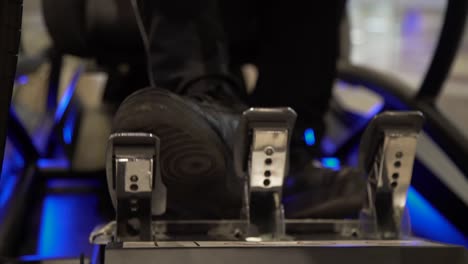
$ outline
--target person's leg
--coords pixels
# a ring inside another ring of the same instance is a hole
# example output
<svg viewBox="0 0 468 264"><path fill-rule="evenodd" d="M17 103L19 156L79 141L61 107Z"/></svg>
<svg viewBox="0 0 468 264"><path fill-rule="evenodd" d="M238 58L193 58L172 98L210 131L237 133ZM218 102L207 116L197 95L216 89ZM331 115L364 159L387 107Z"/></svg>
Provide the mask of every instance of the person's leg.
<svg viewBox="0 0 468 264"><path fill-rule="evenodd" d="M259 35L258 32L259 28L258 23L258 2L255 0L225 0L219 2L221 13L221 17L229 44L230 61L232 68L241 66L246 63L253 63L253 60L258 52Z"/></svg>
<svg viewBox="0 0 468 264"><path fill-rule="evenodd" d="M289 106L296 110L299 116L297 129L302 129L306 127L311 127L315 129L318 137L323 131L323 118L328 108L332 88L335 76L335 65L338 57L339 43L339 27L345 4L345 0L317 1L312 3L304 1L293 0L293 2L267 1L262 1L260 12L260 47L257 62L259 70L259 77L256 89L252 96L252 104L263 106Z"/></svg>
<svg viewBox="0 0 468 264"><path fill-rule="evenodd" d="M328 108L334 81L339 50L339 27L345 5L345 0L316 1L312 3L295 0L284 3L273 1L260 0L262 8L258 8L260 26L258 55L254 61L260 71L256 89L252 96L252 105L269 107L290 106L298 112L298 118L291 143L290 170L288 182L283 189L285 213L287 218L336 218L355 217L359 212L365 197L365 182L359 172L348 168L336 171L316 167L311 161L321 155L318 144L324 131L324 116ZM313 127L317 142L312 147L305 143L304 129Z"/></svg>
<svg viewBox="0 0 468 264"><path fill-rule="evenodd" d="M149 19L150 63L156 85L167 89L179 89L186 84L196 79L214 75L219 75L229 78L228 67L228 61L227 42L220 18L217 0L181 0L169 1L158 0L145 2L146 15Z"/></svg>
<svg viewBox="0 0 468 264"><path fill-rule="evenodd" d="M236 98L236 86L229 76L224 36L221 23L218 18L216 0L184 0L158 1L148 0L145 4L144 11L149 23L150 64L156 87L139 90L128 97L120 106L114 118L113 132L141 132L152 133L160 138L160 152L159 159L162 178L168 189L168 216L190 219L219 218L235 218L240 214L241 196L240 186L229 182L237 183L232 171L232 156L230 150L239 115L245 108Z"/></svg>

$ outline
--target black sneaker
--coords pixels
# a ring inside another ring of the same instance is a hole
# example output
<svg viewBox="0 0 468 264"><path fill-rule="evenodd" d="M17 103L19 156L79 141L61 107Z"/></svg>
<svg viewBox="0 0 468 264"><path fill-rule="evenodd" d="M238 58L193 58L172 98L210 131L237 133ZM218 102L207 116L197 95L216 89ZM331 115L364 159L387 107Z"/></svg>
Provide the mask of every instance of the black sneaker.
<svg viewBox="0 0 468 264"><path fill-rule="evenodd" d="M318 218L323 219L331 218L335 219L352 218L357 217L364 204L366 191L364 178L362 173L355 169L351 168L343 168L339 170L335 170L319 167L310 162L294 175L290 175L285 188L283 204L284 202L285 213L288 218Z"/></svg>
<svg viewBox="0 0 468 264"><path fill-rule="evenodd" d="M347 167L336 170L321 167L317 160L323 155L319 146L324 133L324 127L323 122L304 122L304 120L299 119L294 130L291 142L291 152L290 171L284 187L284 199L285 213L288 218L350 218L357 217L362 208L366 192L365 181L362 173L355 169Z"/></svg>
<svg viewBox="0 0 468 264"><path fill-rule="evenodd" d="M113 132L145 132L152 133L160 138L160 162L162 178L168 189L168 216L186 219L238 218L241 210L241 193L240 185L232 173L232 140L239 121L240 114L246 107L241 104L226 82L218 79L201 79L192 83L178 95L167 90L155 88L148 88L137 91L128 97L121 105L114 117Z"/></svg>

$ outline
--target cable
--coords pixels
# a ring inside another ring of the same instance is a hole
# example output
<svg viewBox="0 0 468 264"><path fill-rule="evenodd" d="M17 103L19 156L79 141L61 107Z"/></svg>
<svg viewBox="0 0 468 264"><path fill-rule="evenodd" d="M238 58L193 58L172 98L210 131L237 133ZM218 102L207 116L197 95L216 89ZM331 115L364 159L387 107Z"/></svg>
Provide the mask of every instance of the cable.
<svg viewBox="0 0 468 264"><path fill-rule="evenodd" d="M152 69L151 68L151 58L150 47L149 38L144 25L143 20L138 7L136 0L129 0L131 1L132 9L133 9L136 20L136 21L140 34L144 47L147 58L147 65L148 77L150 84L152 87L156 87Z"/></svg>

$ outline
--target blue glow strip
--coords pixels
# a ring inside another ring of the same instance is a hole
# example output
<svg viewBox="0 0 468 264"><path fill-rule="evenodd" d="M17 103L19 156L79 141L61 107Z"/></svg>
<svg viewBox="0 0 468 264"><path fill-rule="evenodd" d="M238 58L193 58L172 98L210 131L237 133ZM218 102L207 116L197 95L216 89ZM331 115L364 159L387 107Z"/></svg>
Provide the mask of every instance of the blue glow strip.
<svg viewBox="0 0 468 264"><path fill-rule="evenodd" d="M65 121L62 132L63 140L67 145L71 144L72 142L74 130L76 122L76 117L77 115L75 111L70 111L68 117Z"/></svg>
<svg viewBox="0 0 468 264"><path fill-rule="evenodd" d="M70 167L70 163L68 159L64 158L50 159L43 158L38 160L37 163L38 168L42 170L47 169L65 169Z"/></svg>
<svg viewBox="0 0 468 264"><path fill-rule="evenodd" d="M42 256L36 255L25 255L20 257L20 261L25 262L37 262L44 261L44 258Z"/></svg>
<svg viewBox="0 0 468 264"><path fill-rule="evenodd" d="M66 122L63 128L63 138L64 142L68 145L71 144L73 132L72 127L73 126L68 123L70 122Z"/></svg>
<svg viewBox="0 0 468 264"><path fill-rule="evenodd" d="M25 164L25 161L23 157L19 152L15 151L15 153L14 151L12 157L14 164L13 162L14 169L20 169L24 168Z"/></svg>
<svg viewBox="0 0 468 264"><path fill-rule="evenodd" d="M8 201L9 201L18 180L17 176L13 174L5 174L7 175L2 175L0 183L0 209L4 207Z"/></svg>
<svg viewBox="0 0 468 264"><path fill-rule="evenodd" d="M100 247L102 246L98 245L94 245L90 264L97 264L101 262L100 259L100 254L99 256Z"/></svg>
<svg viewBox="0 0 468 264"><path fill-rule="evenodd" d="M4 159L2 173L0 179L0 208L3 208L10 199L13 194L14 189L18 181L18 177L17 174L24 168L25 164L24 159L19 152L14 149L11 144L7 140L7 147L5 153L5 157Z"/></svg>
<svg viewBox="0 0 468 264"><path fill-rule="evenodd" d="M68 240L72 238L67 238L67 229L70 228L69 224L70 224L69 220L73 221L74 216L70 215L67 204L61 199L55 195L53 196L47 196L43 203L43 207L39 240L38 255L42 257L62 257L68 253L67 251L73 246ZM57 234L62 234L63 238L62 238Z"/></svg>
<svg viewBox="0 0 468 264"><path fill-rule="evenodd" d="M82 252L90 253L92 248L88 240L88 236L94 227L102 221L98 215L97 204L98 202L97 197L91 194L69 195L65 194L53 194L45 197L43 202L42 215L37 250L36 254L42 258L66 258L79 257Z"/></svg>
<svg viewBox="0 0 468 264"><path fill-rule="evenodd" d="M62 119L65 112L67 108L70 103L73 96L75 92L77 84L81 75L82 71L82 67L79 67L74 74L63 95L58 105L54 118L55 122L57 123Z"/></svg>
<svg viewBox="0 0 468 264"><path fill-rule="evenodd" d="M312 128L309 128L304 131L304 139L306 143L306 145L311 146L315 145L316 141L315 132Z"/></svg>
<svg viewBox="0 0 468 264"><path fill-rule="evenodd" d="M371 119L376 115L383 109L384 105L384 103L382 102L376 102L366 114L366 118Z"/></svg>
<svg viewBox="0 0 468 264"><path fill-rule="evenodd" d="M47 181L47 188L50 189L63 189L82 188L97 188L101 185L100 184L98 179L62 179L58 178L60 179L51 179Z"/></svg>
<svg viewBox="0 0 468 264"><path fill-rule="evenodd" d="M412 187L409 188L407 199L407 206L409 211L413 232L416 236L447 243L462 245L468 248L468 239L442 215L420 194Z"/></svg>

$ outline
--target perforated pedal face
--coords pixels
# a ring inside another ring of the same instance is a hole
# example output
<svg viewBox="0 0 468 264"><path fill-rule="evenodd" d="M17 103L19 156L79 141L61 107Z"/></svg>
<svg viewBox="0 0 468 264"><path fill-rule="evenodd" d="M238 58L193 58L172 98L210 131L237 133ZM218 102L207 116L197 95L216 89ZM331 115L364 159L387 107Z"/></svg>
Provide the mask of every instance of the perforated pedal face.
<svg viewBox="0 0 468 264"><path fill-rule="evenodd" d="M255 189L266 189L282 187L285 175L287 161L288 131L287 129L270 129L263 128L259 129L254 129L253 134L251 165L250 186Z"/></svg>

